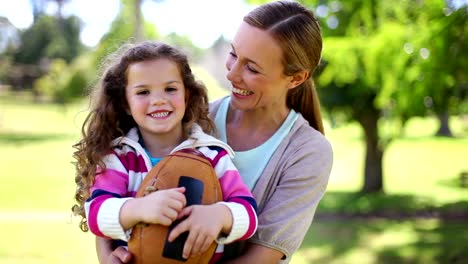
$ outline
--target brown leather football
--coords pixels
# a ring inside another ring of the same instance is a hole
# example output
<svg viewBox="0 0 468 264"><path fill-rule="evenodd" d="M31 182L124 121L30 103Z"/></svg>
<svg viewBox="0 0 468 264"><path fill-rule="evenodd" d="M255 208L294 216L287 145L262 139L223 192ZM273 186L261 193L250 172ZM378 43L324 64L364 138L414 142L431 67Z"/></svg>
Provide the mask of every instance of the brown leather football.
<svg viewBox="0 0 468 264"><path fill-rule="evenodd" d="M135 197L142 197L154 191L178 187L181 176L187 176L202 182L203 192L200 203L206 205L215 203L223 200L221 188L215 172L209 160L200 152L194 149L183 149L169 155L160 161L146 176ZM128 249L133 254L132 263L137 264L179 264L184 263L188 264L203 263L208 263L215 251L217 244L214 242L206 252L198 255L192 256L185 260L176 259L163 256L163 252L166 245L166 239L168 235L169 227L157 224L142 224L135 225L132 231L131 237L128 243Z"/></svg>

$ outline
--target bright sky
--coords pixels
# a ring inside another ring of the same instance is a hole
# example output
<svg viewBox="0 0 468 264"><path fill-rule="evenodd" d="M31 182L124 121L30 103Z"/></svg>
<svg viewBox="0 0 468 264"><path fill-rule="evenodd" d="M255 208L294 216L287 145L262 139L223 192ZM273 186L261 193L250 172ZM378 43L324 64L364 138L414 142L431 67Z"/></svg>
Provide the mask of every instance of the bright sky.
<svg viewBox="0 0 468 264"><path fill-rule="evenodd" d="M231 39L235 33L245 14L253 8L241 0L162 0L157 1L151 0L144 0L143 13L146 20L154 23L159 31L164 35L173 32L190 37L195 45L205 48L210 46L220 35L224 35L227 39ZM72 13L80 17L84 23L84 27L81 33L81 39L86 45L93 46L98 43L99 39L109 28L110 24L117 14L120 0L72 0L65 5L64 14ZM29 0L15 0L13 4L10 0L0 0L0 16L6 16L17 28L27 28L32 22L32 13ZM54 14L54 9L49 11Z"/></svg>

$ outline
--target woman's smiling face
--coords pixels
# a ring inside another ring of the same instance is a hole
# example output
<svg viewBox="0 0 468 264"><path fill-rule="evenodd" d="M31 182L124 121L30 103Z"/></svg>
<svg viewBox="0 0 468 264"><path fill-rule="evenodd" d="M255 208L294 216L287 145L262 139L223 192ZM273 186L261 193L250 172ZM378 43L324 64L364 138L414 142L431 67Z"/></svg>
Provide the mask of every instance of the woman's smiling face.
<svg viewBox="0 0 468 264"><path fill-rule="evenodd" d="M228 71L227 78L231 83L232 89L231 103L235 108L245 110L262 108L271 109L282 109L286 107L286 98L287 92L290 87L290 82L292 77L284 75L283 71L282 56L283 52L281 48L268 32L252 26L243 21L231 44L231 50L226 61L226 67Z"/></svg>

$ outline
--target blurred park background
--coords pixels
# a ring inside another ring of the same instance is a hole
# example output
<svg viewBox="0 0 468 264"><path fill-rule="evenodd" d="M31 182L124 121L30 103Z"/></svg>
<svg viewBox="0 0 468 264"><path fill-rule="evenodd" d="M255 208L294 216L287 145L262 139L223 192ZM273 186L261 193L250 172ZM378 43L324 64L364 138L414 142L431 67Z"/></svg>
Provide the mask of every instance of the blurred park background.
<svg viewBox="0 0 468 264"><path fill-rule="evenodd" d="M326 124L326 134L334 149L334 162L328 190L317 210L316 217L299 251L294 255L292 263L468 263L468 15L468 1L456 0L304 0L303 3L314 10L322 25L324 41L323 60L315 75ZM159 39L181 47L189 53L195 73L208 86L212 100L228 94L225 78L224 61L229 48L229 36L220 35L210 46L197 45L189 35L161 31L159 26L148 19L145 4L152 2L154 7L176 0L116 0L115 15L105 33L92 46L83 42L81 33L86 22L84 18L62 11L81 0L29 0L32 23L24 28L17 28L1 10L15 3L5 0L0 0L0 45L0 227L3 233L0 243L0 264L35 263L96 263L93 234L81 232L78 227L79 219L70 214L75 189L72 145L79 139L81 126L87 110L86 92L95 84L101 59L123 42ZM195 9L190 11L209 18L223 19L216 9L233 1L219 0L213 10ZM185 5L177 5L168 17L188 24L192 22L177 14ZM244 4L250 9L266 1L245 0ZM235 31L241 20L240 16L234 25L225 31Z"/></svg>

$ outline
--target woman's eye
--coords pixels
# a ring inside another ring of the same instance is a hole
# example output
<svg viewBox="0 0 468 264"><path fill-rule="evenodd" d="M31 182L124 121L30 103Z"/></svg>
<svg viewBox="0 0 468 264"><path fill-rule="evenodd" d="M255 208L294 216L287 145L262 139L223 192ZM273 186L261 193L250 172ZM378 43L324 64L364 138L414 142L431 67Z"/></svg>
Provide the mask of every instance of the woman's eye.
<svg viewBox="0 0 468 264"><path fill-rule="evenodd" d="M238 56L232 51L231 52L230 50L229 55L235 58Z"/></svg>
<svg viewBox="0 0 468 264"><path fill-rule="evenodd" d="M253 73L260 73L252 67L248 65L247 64L247 69Z"/></svg>

